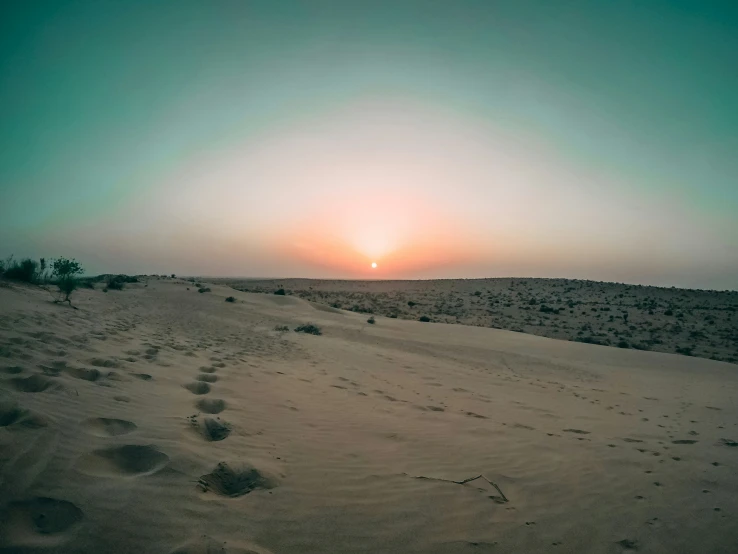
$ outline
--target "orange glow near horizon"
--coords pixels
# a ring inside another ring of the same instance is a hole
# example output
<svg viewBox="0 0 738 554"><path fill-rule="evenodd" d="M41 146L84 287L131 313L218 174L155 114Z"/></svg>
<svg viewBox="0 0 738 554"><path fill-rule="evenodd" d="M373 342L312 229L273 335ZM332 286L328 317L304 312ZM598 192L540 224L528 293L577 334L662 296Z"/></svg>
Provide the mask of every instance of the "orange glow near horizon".
<svg viewBox="0 0 738 554"><path fill-rule="evenodd" d="M456 220L435 207L426 199L379 190L368 193L331 198L321 209L294 222L293 227L281 234L277 246L284 254L298 259L317 269L323 269L349 277L397 278L472 259L476 248L469 232Z"/></svg>

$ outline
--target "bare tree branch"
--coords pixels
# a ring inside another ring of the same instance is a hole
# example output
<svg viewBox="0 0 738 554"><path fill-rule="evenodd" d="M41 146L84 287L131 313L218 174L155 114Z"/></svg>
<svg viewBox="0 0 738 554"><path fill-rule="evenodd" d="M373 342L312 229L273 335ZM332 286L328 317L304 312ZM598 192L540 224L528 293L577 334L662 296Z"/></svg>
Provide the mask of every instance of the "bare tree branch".
<svg viewBox="0 0 738 554"><path fill-rule="evenodd" d="M500 494L499 500L503 503L509 502L509 500L505 495L497 484L490 480L482 474L458 481L440 478L421 476L413 476L403 472L403 475L416 479L428 480L432 480L452 483L460 485L464 485L475 480L482 479L495 488Z"/></svg>

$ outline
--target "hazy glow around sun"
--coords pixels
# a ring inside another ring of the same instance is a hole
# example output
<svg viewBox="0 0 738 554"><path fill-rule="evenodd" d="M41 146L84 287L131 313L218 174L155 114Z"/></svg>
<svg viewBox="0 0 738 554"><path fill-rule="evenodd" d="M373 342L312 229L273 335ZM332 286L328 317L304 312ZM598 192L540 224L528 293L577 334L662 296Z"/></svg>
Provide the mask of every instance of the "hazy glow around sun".
<svg viewBox="0 0 738 554"><path fill-rule="evenodd" d="M634 203L627 179L571 164L540 137L521 134L498 124L407 98L363 98L328 112L298 118L249 140L237 141L190 158L164 177L149 194L138 196L111 218L99 222L100 228L129 237L119 248L130 251L146 237L155 236L158 247L169 249L170 265L190 263L192 247L207 248L222 274L233 272L228 252L237 250L249 263L238 271L256 271L262 274L345 278L378 277L378 259L382 260L381 278L417 278L502 275L565 275L602 276L591 264L607 269L609 277L637 275L639 266L652 268L643 281L681 270L687 247L691 263L711 257L735 258L721 239L698 217L691 218L678 199L666 211L644 196ZM63 239L94 247L97 234L80 231ZM163 231L158 227L163 217L178 223ZM137 213L136 230L131 229L129 213Z"/></svg>

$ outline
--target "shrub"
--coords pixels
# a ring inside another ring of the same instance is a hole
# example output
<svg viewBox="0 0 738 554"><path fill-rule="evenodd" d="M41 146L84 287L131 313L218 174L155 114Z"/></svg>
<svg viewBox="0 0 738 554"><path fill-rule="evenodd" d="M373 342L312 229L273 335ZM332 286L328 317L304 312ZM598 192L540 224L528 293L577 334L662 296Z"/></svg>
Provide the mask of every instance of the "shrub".
<svg viewBox="0 0 738 554"><path fill-rule="evenodd" d="M284 288L280 288L273 293L276 295L280 295L284 296L286 293Z"/></svg>
<svg viewBox="0 0 738 554"><path fill-rule="evenodd" d="M61 257L53 261L52 266L52 275L59 278L77 275L83 273L83 270L79 263L74 259L68 259Z"/></svg>
<svg viewBox="0 0 738 554"><path fill-rule="evenodd" d="M417 304L413 301L408 301L407 304L409 307L412 307L416 305Z"/></svg>
<svg viewBox="0 0 738 554"><path fill-rule="evenodd" d="M620 340L617 344L617 347L620 348L629 348L630 346L628 342L624 340Z"/></svg>
<svg viewBox="0 0 738 554"><path fill-rule="evenodd" d="M231 296L230 296L225 299L226 302L235 303L236 301L235 297Z"/></svg>
<svg viewBox="0 0 738 554"><path fill-rule="evenodd" d="M200 293L204 293L211 292L211 289L206 287L202 287L198 289L199 294Z"/></svg>
<svg viewBox="0 0 738 554"><path fill-rule="evenodd" d="M70 295L78 286L78 280L77 276L84 272L79 263L74 259L68 259L61 257L53 261L52 268L52 276L57 279L56 283L59 290L60 294L65 296L56 300L59 302L67 302L71 305Z"/></svg>
<svg viewBox="0 0 738 554"><path fill-rule="evenodd" d="M371 324L375 324L375 320L374 316L371 316L367 321L367 323Z"/></svg>
<svg viewBox="0 0 738 554"><path fill-rule="evenodd" d="M6 261L3 275L5 278L17 281L29 283L35 283L37 280L39 269L39 263L29 258L26 258L20 261L15 260L11 257Z"/></svg>
<svg viewBox="0 0 738 554"><path fill-rule="evenodd" d="M69 302L71 306L70 296L77 287L78 283L76 279L72 276L59 279L56 283L60 293L65 296L58 301L64 302Z"/></svg>
<svg viewBox="0 0 738 554"><path fill-rule="evenodd" d="M40 258L39 263L39 269L37 275L38 280L44 282L48 279L46 258Z"/></svg>
<svg viewBox="0 0 738 554"><path fill-rule="evenodd" d="M429 317L427 316L421 316L419 319L420 322L429 322L431 321Z"/></svg>
<svg viewBox="0 0 738 554"><path fill-rule="evenodd" d="M107 288L111 290L123 290L125 283L135 283L139 282L138 277L121 274L119 275L111 275L107 277Z"/></svg>
<svg viewBox="0 0 738 554"><path fill-rule="evenodd" d="M274 330L280 332L287 332L289 331L289 327L285 325L278 325L274 327Z"/></svg>
<svg viewBox="0 0 738 554"><path fill-rule="evenodd" d="M592 336L587 336L583 337L578 337L574 339L573 340L577 342L583 342L581 343L600 345L605 345L605 343L596 338Z"/></svg>
<svg viewBox="0 0 738 554"><path fill-rule="evenodd" d="M322 335L322 330L316 325L311 323L307 323L299 326L295 328L295 332L299 332L304 333L316 335Z"/></svg>
<svg viewBox="0 0 738 554"><path fill-rule="evenodd" d="M673 310L671 309L667 309L664 313L664 315L668 316L672 316L673 314Z"/></svg>

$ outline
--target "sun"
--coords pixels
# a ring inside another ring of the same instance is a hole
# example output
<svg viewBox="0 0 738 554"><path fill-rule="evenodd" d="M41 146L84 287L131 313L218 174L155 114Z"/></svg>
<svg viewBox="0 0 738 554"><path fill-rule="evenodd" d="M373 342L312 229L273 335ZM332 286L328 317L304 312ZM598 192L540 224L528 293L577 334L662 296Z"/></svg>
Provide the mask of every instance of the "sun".
<svg viewBox="0 0 738 554"><path fill-rule="evenodd" d="M377 264L376 262L372 262L371 265L372 268L375 269L377 268Z"/></svg>

